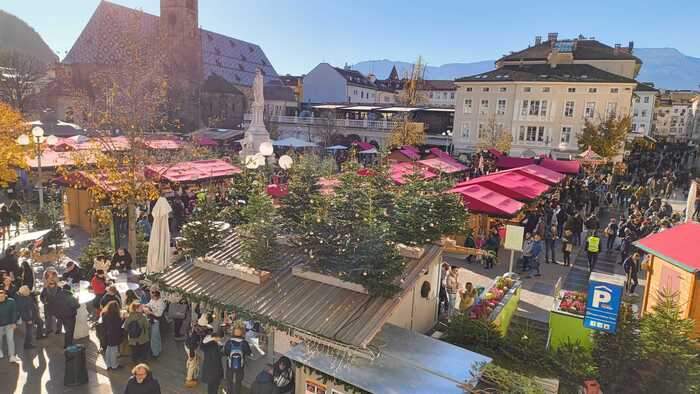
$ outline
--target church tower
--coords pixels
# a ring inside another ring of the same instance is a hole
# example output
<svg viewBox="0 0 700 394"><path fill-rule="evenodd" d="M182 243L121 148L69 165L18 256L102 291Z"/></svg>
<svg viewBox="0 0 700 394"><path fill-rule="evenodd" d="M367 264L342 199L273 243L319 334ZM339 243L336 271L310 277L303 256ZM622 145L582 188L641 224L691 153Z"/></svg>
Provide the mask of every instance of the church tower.
<svg viewBox="0 0 700 394"><path fill-rule="evenodd" d="M165 60L171 85L178 90L183 101L182 105L187 122L198 124L198 99L199 89L203 81L203 59L201 37L198 20L198 0L160 0L160 34L164 44Z"/></svg>

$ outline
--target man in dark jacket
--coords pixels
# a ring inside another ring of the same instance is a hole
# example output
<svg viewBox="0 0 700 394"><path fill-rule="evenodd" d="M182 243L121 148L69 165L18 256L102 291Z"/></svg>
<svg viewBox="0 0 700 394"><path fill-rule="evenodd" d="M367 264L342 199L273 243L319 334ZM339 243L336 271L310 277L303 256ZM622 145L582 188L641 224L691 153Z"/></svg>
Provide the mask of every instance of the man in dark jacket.
<svg viewBox="0 0 700 394"><path fill-rule="evenodd" d="M79 268L74 262L70 261L66 264L66 272L62 275L62 279L70 284L78 284L82 278L80 272Z"/></svg>
<svg viewBox="0 0 700 394"><path fill-rule="evenodd" d="M132 370L132 375L127 384L124 394L160 394L161 392L159 382L153 377L148 365L142 363L135 366Z"/></svg>
<svg viewBox="0 0 700 394"><path fill-rule="evenodd" d="M4 257L0 261L0 271L4 271L11 275L12 279L15 280L21 273L20 266L19 268L18 260L14 246L10 246L7 250Z"/></svg>
<svg viewBox="0 0 700 394"><path fill-rule="evenodd" d="M23 285L18 291L15 300L18 314L25 326L25 330L24 349L31 349L35 347L31 344L32 338L33 325L37 321L38 313L38 309L33 296L29 288Z"/></svg>
<svg viewBox="0 0 700 394"><path fill-rule="evenodd" d="M46 283L40 294L40 300L44 307L44 317L47 333L54 331L57 336L61 331L61 324L57 317L56 313L54 311L57 302L56 300L59 290L60 290L57 285L57 279L52 277L46 280Z"/></svg>
<svg viewBox="0 0 700 394"><path fill-rule="evenodd" d="M66 284L64 288L59 290L55 298L56 304L53 311L57 317L61 320L65 331L64 344L64 349L73 344L74 331L75 329L77 311L80 306L79 302L73 295L70 290L70 286Z"/></svg>
<svg viewBox="0 0 700 394"><path fill-rule="evenodd" d="M627 275L626 287L629 294L633 294L638 284L638 273L640 269L641 257L640 252L636 252L626 259L623 264L623 267Z"/></svg>
<svg viewBox="0 0 700 394"><path fill-rule="evenodd" d="M219 386L224 374L221 358L223 354L220 343L222 336L222 332L215 335L209 335L204 338L200 346L204 356L201 373L201 381L207 384L207 394L214 394L218 393Z"/></svg>

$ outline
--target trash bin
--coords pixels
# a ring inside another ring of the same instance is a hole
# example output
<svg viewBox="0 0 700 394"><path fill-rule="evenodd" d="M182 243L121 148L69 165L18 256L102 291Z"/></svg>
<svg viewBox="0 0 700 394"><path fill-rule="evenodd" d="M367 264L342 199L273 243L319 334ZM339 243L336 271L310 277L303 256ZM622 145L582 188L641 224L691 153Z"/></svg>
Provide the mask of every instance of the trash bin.
<svg viewBox="0 0 700 394"><path fill-rule="evenodd" d="M88 378L86 364L86 349L84 345L79 344L68 347L65 351L65 363L64 386L79 386L88 383Z"/></svg>

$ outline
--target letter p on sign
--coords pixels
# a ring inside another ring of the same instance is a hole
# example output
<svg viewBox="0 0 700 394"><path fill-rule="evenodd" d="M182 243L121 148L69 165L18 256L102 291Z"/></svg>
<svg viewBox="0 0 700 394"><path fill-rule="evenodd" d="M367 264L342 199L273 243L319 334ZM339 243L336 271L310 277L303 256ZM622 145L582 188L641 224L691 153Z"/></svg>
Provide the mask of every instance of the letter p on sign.
<svg viewBox="0 0 700 394"><path fill-rule="evenodd" d="M595 288L593 296L592 307L599 308L601 304L609 303L612 299L612 292L607 288L603 286L599 286Z"/></svg>

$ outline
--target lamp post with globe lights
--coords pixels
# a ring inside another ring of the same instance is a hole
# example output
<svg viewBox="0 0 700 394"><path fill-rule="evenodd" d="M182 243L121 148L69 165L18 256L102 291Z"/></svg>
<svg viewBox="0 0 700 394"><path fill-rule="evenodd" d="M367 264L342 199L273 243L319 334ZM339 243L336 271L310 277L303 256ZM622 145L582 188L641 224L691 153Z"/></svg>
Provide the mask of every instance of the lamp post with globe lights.
<svg viewBox="0 0 700 394"><path fill-rule="evenodd" d="M43 152L44 145L49 146L55 145L57 141L56 137L52 135L44 138L44 130L40 127L34 127L31 132L31 135L23 134L17 138L17 143L23 146L27 146L34 142L37 159L38 172L37 187L39 194L39 208L42 209L44 204L43 191L42 168L41 160Z"/></svg>

